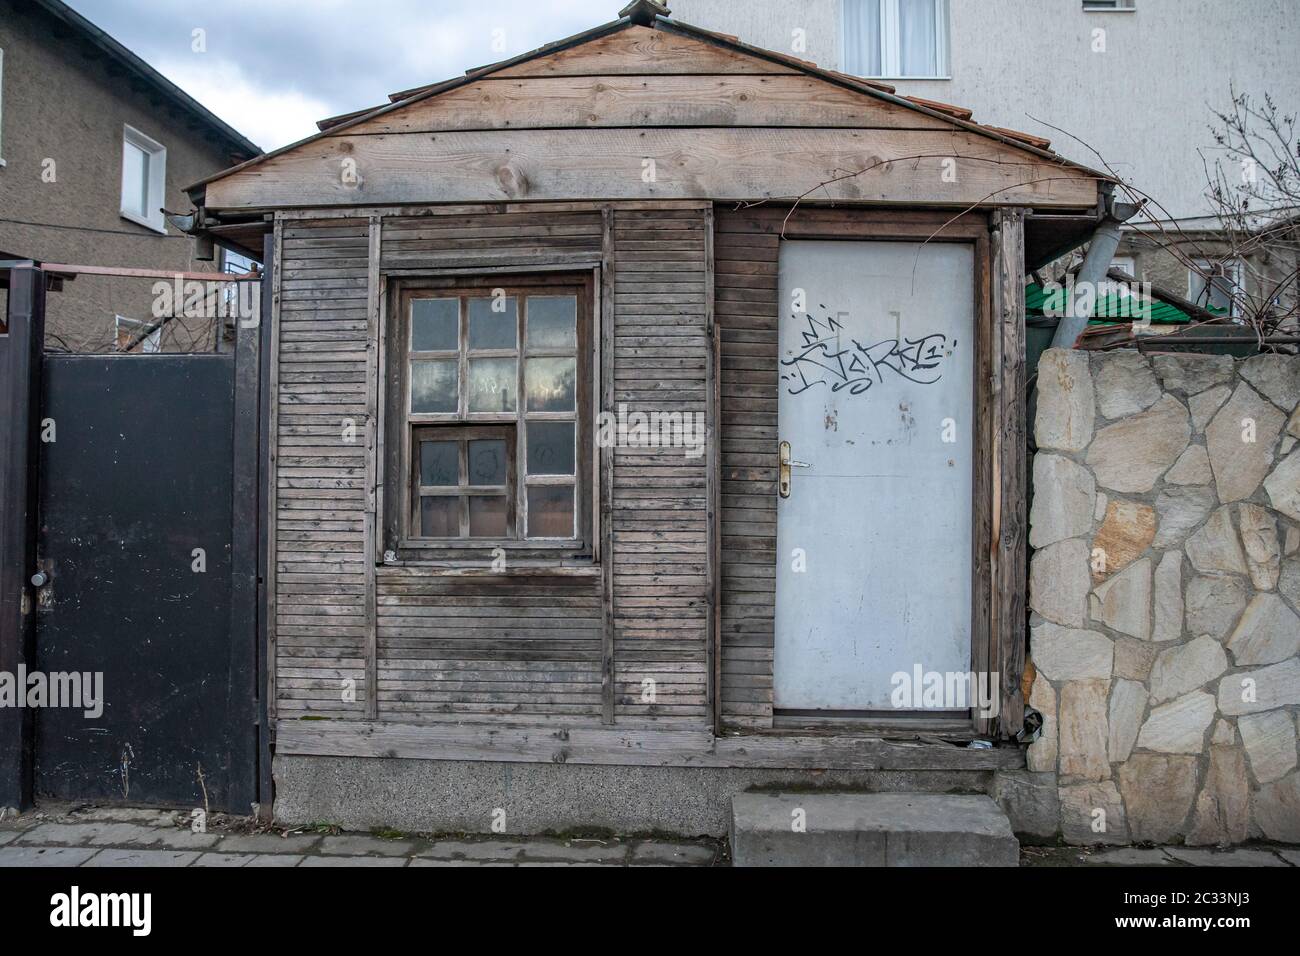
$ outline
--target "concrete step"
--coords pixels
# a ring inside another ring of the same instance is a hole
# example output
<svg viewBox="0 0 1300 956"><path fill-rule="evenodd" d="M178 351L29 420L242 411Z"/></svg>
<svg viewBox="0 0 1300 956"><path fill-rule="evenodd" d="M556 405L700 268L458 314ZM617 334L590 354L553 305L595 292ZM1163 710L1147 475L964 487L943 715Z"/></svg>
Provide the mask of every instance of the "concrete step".
<svg viewBox="0 0 1300 956"><path fill-rule="evenodd" d="M731 852L734 866L1018 866L1019 846L1007 816L989 796L960 794L892 793L742 793L732 797Z"/></svg>

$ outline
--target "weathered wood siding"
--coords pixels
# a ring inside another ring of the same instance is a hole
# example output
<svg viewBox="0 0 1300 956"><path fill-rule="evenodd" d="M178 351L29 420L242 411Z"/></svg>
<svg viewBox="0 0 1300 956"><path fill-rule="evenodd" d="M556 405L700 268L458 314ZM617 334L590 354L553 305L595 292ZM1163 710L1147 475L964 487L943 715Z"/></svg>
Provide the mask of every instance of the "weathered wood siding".
<svg viewBox="0 0 1300 956"><path fill-rule="evenodd" d="M683 447L647 448L615 448L612 505L613 608L616 709L619 715L655 716L701 723L707 720L708 548L707 455L689 457ZM708 327L706 207L675 210L615 210L613 216L614 324L614 403L630 412L663 412L704 416L711 377Z"/></svg>
<svg viewBox="0 0 1300 956"><path fill-rule="evenodd" d="M718 209L715 226L715 269L716 319L720 332L721 397L720 416L721 466L721 719L725 725L758 728L772 726L778 443L778 231L761 229L759 223L770 226L778 213Z"/></svg>
<svg viewBox="0 0 1300 956"><path fill-rule="evenodd" d="M575 257L603 263L610 302L590 344L609 342L607 394L614 410L705 415L710 384L708 206L602 209L589 204L575 210L428 210L426 215L380 216L376 245L370 250L370 217L284 220L279 225L282 247L277 364L276 685L280 716L368 716L405 722L506 715L595 723L611 711L616 718L703 726L708 720L709 544L707 453L692 457L681 447L623 447L610 451L608 540L601 543L603 568L494 575L379 563L366 547L368 431L384 393L368 368L379 342L368 279L368 251L377 257L373 275L492 269L508 275L544 265L555 269ZM373 653L367 628L367 560L374 563ZM344 701L343 680L355 680L356 702ZM374 673L376 698L371 708L366 673ZM607 656L612 656L613 683L603 683Z"/></svg>
<svg viewBox="0 0 1300 956"><path fill-rule="evenodd" d="M277 715L364 716L366 703L364 538L365 493L368 221L362 218L288 222L280 231L274 430L275 497L274 510L275 571L274 665ZM355 702L345 701L343 681L355 680ZM349 420L355 424L355 441L346 429Z"/></svg>
<svg viewBox="0 0 1300 956"><path fill-rule="evenodd" d="M554 718L587 718L590 723L599 722L601 710L601 590L599 578L547 578L494 575L478 577L441 576L416 568L380 568L377 573L378 627L378 714L381 719L412 720L443 715L544 715Z"/></svg>

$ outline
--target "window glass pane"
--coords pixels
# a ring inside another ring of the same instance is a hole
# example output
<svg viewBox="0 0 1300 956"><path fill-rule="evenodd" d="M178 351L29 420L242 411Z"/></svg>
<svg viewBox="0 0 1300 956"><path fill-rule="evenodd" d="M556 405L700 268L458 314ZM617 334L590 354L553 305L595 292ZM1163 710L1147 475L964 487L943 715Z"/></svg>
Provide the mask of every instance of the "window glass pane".
<svg viewBox="0 0 1300 956"><path fill-rule="evenodd" d="M457 411L458 373L457 363L453 360L424 360L411 362L411 412L416 413L441 413Z"/></svg>
<svg viewBox="0 0 1300 956"><path fill-rule="evenodd" d="M1235 285L1232 278L1224 276L1216 276L1211 280L1209 302L1213 308L1231 312L1233 305L1233 294L1235 290Z"/></svg>
<svg viewBox="0 0 1300 956"><path fill-rule="evenodd" d="M460 533L459 516L459 496L425 496L420 499L421 509L421 535L427 537L458 537Z"/></svg>
<svg viewBox="0 0 1300 956"><path fill-rule="evenodd" d="M468 303L468 348L473 349L512 349L516 347L517 329L517 299L513 297L471 298Z"/></svg>
<svg viewBox="0 0 1300 956"><path fill-rule="evenodd" d="M505 496L471 496L469 500L469 533L471 537L484 537L503 538L507 536L507 500Z"/></svg>
<svg viewBox="0 0 1300 956"><path fill-rule="evenodd" d="M505 440L501 439L470 440L468 454L469 484L473 486L494 485L505 485L507 480L507 450Z"/></svg>
<svg viewBox="0 0 1300 956"><path fill-rule="evenodd" d="M532 486L527 489L528 500L528 537L572 538L574 534L573 486Z"/></svg>
<svg viewBox="0 0 1300 956"><path fill-rule="evenodd" d="M147 217L149 154L143 149L131 142L124 142L122 184L122 210L141 217Z"/></svg>
<svg viewBox="0 0 1300 956"><path fill-rule="evenodd" d="M851 75L864 76L880 76L882 72L881 51L881 21L880 0L844 0L844 41L845 71Z"/></svg>
<svg viewBox="0 0 1300 956"><path fill-rule="evenodd" d="M1235 263L1205 260L1195 260L1193 269L1189 271L1189 299L1194 303L1201 306L1225 311L1231 313L1236 312L1233 296L1236 289L1239 272Z"/></svg>
<svg viewBox="0 0 1300 956"><path fill-rule="evenodd" d="M422 298L411 301L411 346L414 351L454 350L458 348L458 316L459 304L457 299L439 299Z"/></svg>
<svg viewBox="0 0 1300 956"><path fill-rule="evenodd" d="M574 440L575 424L571 422L540 422L534 421L527 424L527 470L530 475L573 475L575 470L575 445Z"/></svg>
<svg viewBox="0 0 1300 956"><path fill-rule="evenodd" d="M468 410L472 412L510 412L516 410L517 370L516 358L469 359L468 368Z"/></svg>
<svg viewBox="0 0 1300 956"><path fill-rule="evenodd" d="M525 372L525 383L527 399L526 408L530 411L573 411L576 407L576 360L572 358L536 358L527 360Z"/></svg>
<svg viewBox="0 0 1300 956"><path fill-rule="evenodd" d="M576 348L576 313L577 301L575 296L532 296L527 299L527 344L529 348Z"/></svg>
<svg viewBox="0 0 1300 956"><path fill-rule="evenodd" d="M901 76L938 76L936 4L935 0L899 0L899 49Z"/></svg>
<svg viewBox="0 0 1300 956"><path fill-rule="evenodd" d="M459 462L458 443L453 441L420 441L420 481L423 486L459 486Z"/></svg>

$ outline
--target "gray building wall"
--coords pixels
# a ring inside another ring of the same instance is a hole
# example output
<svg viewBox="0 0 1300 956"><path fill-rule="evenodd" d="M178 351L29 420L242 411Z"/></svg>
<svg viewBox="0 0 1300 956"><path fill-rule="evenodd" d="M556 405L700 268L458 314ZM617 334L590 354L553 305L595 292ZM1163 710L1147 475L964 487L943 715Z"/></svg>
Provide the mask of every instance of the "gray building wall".
<svg viewBox="0 0 1300 956"><path fill-rule="evenodd" d="M187 213L191 205L182 188L232 164L231 148L187 112L153 92L105 56L86 56L87 46L37 8L12 0L0 0L0 49L4 50L0 145L0 253L52 262L193 271L215 270L217 263L194 260L191 240L168 225L167 236L120 217L123 125L128 124L166 147L166 208ZM149 319L154 279L81 276L48 298L47 347L102 352L114 348L114 314ZM210 332L210 321L186 319L170 330L163 348L198 348ZM53 160L54 182L42 181L46 160Z"/></svg>
<svg viewBox="0 0 1300 956"><path fill-rule="evenodd" d="M1268 91L1287 112L1300 111L1300 72L1295 53L1300 44L1300 24L1295 0L1136 0L1133 12L1085 12L1081 0L949 0L950 79L893 81L899 92L972 108L976 121L1046 136L1063 156L1097 167L1096 153L1059 130L1064 130L1094 147L1122 175L1158 199L1174 218L1208 213L1204 198L1205 174L1198 148L1212 150L1212 109L1228 106L1233 89L1260 97ZM808 59L830 69L840 69L842 0L671 0L673 19L738 36L741 40ZM1094 51L1094 30L1104 30L1104 52ZM795 30L805 30L806 50L794 48Z"/></svg>

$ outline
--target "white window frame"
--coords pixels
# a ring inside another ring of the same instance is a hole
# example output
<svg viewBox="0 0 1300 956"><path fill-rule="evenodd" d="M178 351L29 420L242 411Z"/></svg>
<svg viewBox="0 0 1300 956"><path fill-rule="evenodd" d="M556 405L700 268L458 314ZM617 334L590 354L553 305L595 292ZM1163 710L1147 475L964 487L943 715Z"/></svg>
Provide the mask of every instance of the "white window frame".
<svg viewBox="0 0 1300 956"><path fill-rule="evenodd" d="M121 171L124 172L126 147L131 145L145 152L148 158L148 192L147 209L152 211L143 217L126 208L126 195L120 195L120 215L126 219L165 235L167 231L164 216L161 209L165 202L166 186L166 147L131 126L123 124L122 164Z"/></svg>
<svg viewBox="0 0 1300 956"><path fill-rule="evenodd" d="M240 253L233 252L220 246L220 269L221 273L241 275L253 270L257 261ZM238 283L234 282L222 282L221 287L222 301L228 305L235 302L239 292ZM232 257L238 260L232 264Z"/></svg>
<svg viewBox="0 0 1300 956"><path fill-rule="evenodd" d="M1108 271L1118 269L1127 273L1133 281L1137 281L1135 257L1131 256L1114 256L1111 261ZM1099 283L1100 292L1109 293L1116 293L1123 297L1128 297L1131 293L1130 284L1111 279L1109 275Z"/></svg>
<svg viewBox="0 0 1300 956"><path fill-rule="evenodd" d="M881 68L879 73L869 77L875 79L898 80L950 80L949 5L948 0L932 0L935 6L936 40L936 70L934 74L904 75L901 69L901 48L899 0L880 0L880 33L881 47L880 56ZM841 31L841 65L847 66L851 38L848 34L845 12L842 6L840 23Z"/></svg>
<svg viewBox="0 0 1300 956"><path fill-rule="evenodd" d="M1231 282L1234 292L1232 296L1228 316L1234 318L1239 317L1241 312L1239 296L1244 293L1245 272L1243 260L1236 259L1218 260L1197 259L1193 261L1193 265L1188 271L1188 300L1197 305L1208 308L1211 303L1208 299L1202 303L1205 289L1209 282L1202 273L1212 273L1217 270Z"/></svg>
<svg viewBox="0 0 1300 956"><path fill-rule="evenodd" d="M125 330L130 330L130 338L134 338L140 331L153 323L127 317L115 313L114 329L115 333L115 349L121 337L121 333ZM162 326L160 325L144 337L139 344L139 352L125 352L122 354L151 354L161 352L161 338Z"/></svg>

